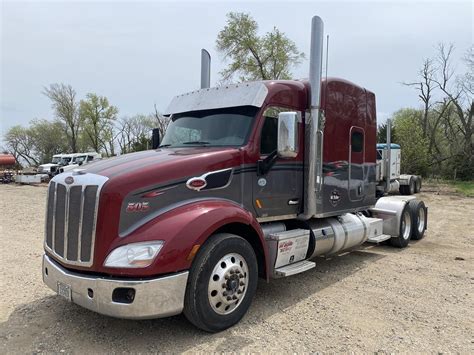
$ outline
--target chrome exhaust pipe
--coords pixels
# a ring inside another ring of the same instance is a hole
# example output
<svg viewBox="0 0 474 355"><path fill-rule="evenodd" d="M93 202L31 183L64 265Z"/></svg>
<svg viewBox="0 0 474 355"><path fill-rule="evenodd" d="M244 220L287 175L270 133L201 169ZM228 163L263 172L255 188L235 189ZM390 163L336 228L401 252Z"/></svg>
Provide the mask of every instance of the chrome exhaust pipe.
<svg viewBox="0 0 474 355"><path fill-rule="evenodd" d="M321 183L322 176L319 176L322 172L316 170L318 163L318 157L322 158L318 148L320 145L317 138L319 127L321 88L323 47L324 25L322 19L317 15L312 18L310 56L309 81L311 90L310 95L310 104L311 116L306 118L305 138L307 143L305 148L307 152L305 164L305 188L304 213L298 217L305 220L312 218L316 213L316 185Z"/></svg>
<svg viewBox="0 0 474 355"><path fill-rule="evenodd" d="M210 79L211 61L211 57L208 51L202 48L201 53L201 89L208 88L210 87Z"/></svg>

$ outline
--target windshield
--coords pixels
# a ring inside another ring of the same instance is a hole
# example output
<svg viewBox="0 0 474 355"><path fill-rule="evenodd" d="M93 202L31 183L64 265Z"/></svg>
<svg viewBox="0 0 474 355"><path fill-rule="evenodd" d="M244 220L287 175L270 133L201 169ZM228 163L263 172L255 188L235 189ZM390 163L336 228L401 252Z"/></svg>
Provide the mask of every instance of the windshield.
<svg viewBox="0 0 474 355"><path fill-rule="evenodd" d="M68 165L71 160L71 157L62 157L59 164L62 165Z"/></svg>
<svg viewBox="0 0 474 355"><path fill-rule="evenodd" d="M177 114L173 115L162 141L161 147L171 146L174 147L182 147L195 145L206 146L240 146L245 143L251 128L253 120L259 108L248 106L243 106L241 107L196 111Z"/></svg>
<svg viewBox="0 0 474 355"><path fill-rule="evenodd" d="M60 157L53 157L52 159L52 163L55 164L59 163L61 159Z"/></svg>
<svg viewBox="0 0 474 355"><path fill-rule="evenodd" d="M75 161L77 164L81 162L84 162L86 158L86 156L79 156L75 158Z"/></svg>

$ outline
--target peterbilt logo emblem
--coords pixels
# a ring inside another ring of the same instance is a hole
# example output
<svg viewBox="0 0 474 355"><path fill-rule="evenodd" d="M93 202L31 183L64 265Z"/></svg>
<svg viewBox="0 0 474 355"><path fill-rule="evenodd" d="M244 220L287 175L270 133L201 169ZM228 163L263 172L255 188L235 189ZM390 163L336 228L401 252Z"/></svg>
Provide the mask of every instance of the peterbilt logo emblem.
<svg viewBox="0 0 474 355"><path fill-rule="evenodd" d="M335 207L339 202L341 198L338 190L333 190L330 196L330 200L331 204Z"/></svg>
<svg viewBox="0 0 474 355"><path fill-rule="evenodd" d="M149 203L150 202L129 202L126 209L126 212L142 212L146 211L150 208Z"/></svg>
<svg viewBox="0 0 474 355"><path fill-rule="evenodd" d="M69 177L66 177L64 181L65 181L66 184L70 184L74 183L74 178L71 176L67 176Z"/></svg>
<svg viewBox="0 0 474 355"><path fill-rule="evenodd" d="M200 177L196 177L189 179L186 184L186 186L190 189L194 190L199 191L204 188L205 188L207 184L206 180Z"/></svg>

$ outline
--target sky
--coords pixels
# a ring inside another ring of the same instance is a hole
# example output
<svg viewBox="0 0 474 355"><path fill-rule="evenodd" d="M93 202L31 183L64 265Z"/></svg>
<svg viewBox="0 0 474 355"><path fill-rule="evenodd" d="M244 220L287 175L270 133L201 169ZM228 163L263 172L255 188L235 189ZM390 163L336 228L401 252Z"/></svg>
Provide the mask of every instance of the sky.
<svg viewBox="0 0 474 355"><path fill-rule="evenodd" d="M25 2L1 0L0 93L0 146L2 136L12 125L26 125L33 119L55 119L49 99L42 94L43 88L53 83L71 84L81 99L90 91L107 97L118 108L120 117L152 112L155 103L159 111L164 111L173 96L200 88L200 48L207 48L212 57L211 86L219 80L219 73L226 65L223 59L216 51L215 42L218 33L226 24L226 13L233 11L250 13L258 23L261 35L275 27L285 33L309 59L310 25L312 15L319 15L325 23L325 34L330 35L329 46L328 76L340 77L354 82L376 93L378 119L380 123L401 107L416 107L420 106L416 91L401 84L414 80L424 58L435 56L437 43L454 43L456 50L453 57L456 71L461 72L465 69L461 59L473 41L473 26L474 10L472 1L448 1L442 2L420 1L353 1L307 2L244 1L234 2L222 0L213 2L115 1L33 1ZM294 79L308 77L308 60L293 69Z"/></svg>

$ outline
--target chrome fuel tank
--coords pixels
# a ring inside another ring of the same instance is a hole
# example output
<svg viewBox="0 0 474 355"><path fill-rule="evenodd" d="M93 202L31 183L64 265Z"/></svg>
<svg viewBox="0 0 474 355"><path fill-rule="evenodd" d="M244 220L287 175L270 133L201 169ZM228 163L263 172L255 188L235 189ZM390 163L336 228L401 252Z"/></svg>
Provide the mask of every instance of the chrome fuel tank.
<svg viewBox="0 0 474 355"><path fill-rule="evenodd" d="M339 253L364 243L367 239L369 226L367 218L359 213L358 215L349 213L340 216L322 219L311 219L306 223L311 232L311 237L314 238L315 245L312 257L323 255L327 256Z"/></svg>

